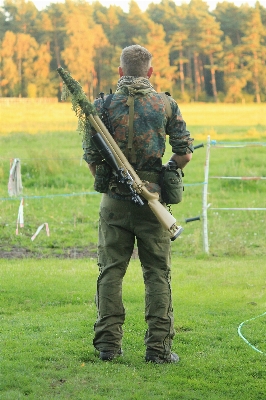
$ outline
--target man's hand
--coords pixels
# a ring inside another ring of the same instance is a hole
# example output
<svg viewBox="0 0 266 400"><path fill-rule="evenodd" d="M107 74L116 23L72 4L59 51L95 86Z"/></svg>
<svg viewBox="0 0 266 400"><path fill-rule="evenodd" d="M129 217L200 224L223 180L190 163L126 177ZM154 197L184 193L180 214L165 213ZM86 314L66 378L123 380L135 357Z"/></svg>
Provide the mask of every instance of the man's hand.
<svg viewBox="0 0 266 400"><path fill-rule="evenodd" d="M177 165L178 168L182 169L189 163L192 158L192 153L187 153L189 154L181 155L173 154L171 158L171 160L175 161Z"/></svg>

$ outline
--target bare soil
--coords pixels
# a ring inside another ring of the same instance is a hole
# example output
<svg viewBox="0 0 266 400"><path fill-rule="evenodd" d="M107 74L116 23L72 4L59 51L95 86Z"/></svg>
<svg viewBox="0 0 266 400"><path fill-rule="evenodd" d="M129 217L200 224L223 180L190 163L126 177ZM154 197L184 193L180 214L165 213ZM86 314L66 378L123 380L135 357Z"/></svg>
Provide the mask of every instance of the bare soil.
<svg viewBox="0 0 266 400"><path fill-rule="evenodd" d="M39 250L33 250L26 248L15 247L15 246L8 248L8 249L0 246L0 259L24 259L33 258L38 259L45 258L72 259L93 258L97 258L97 253L89 248L64 248L59 250L55 249L40 248ZM133 249L132 258L134 259L138 258L138 253L137 249Z"/></svg>
<svg viewBox="0 0 266 400"><path fill-rule="evenodd" d="M36 258L57 258L62 259L69 258L73 259L84 258L97 258L97 254L95 251L91 251L87 248L66 248L58 250L59 249L44 249L40 248L39 250L32 250L25 248L12 247L7 249L0 246L0 259L13 259Z"/></svg>

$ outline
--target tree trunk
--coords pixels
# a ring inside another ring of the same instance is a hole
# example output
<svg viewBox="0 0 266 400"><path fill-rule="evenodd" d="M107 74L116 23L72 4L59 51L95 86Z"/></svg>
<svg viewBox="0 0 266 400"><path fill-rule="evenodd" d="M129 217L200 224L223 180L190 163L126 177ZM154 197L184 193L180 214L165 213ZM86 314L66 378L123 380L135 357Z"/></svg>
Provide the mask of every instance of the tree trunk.
<svg viewBox="0 0 266 400"><path fill-rule="evenodd" d="M210 54L210 61L211 69L210 67L211 77L211 82L212 86L213 94L215 101L216 102L218 102L218 98L216 82L215 73L215 69L213 60L213 56L214 55Z"/></svg>
<svg viewBox="0 0 266 400"><path fill-rule="evenodd" d="M191 94L193 90L193 84L192 73L192 69L191 67L192 63L192 59L190 51L188 51L188 58L189 60L187 68L188 68L187 73L188 71L189 83L189 87Z"/></svg>
<svg viewBox="0 0 266 400"><path fill-rule="evenodd" d="M61 64L60 59L60 49L58 43L57 33L55 30L54 35L54 45L55 55L58 68Z"/></svg>
<svg viewBox="0 0 266 400"><path fill-rule="evenodd" d="M183 53L181 49L179 52L180 62L179 60L180 76L180 82L181 88L181 92L183 95L185 91L184 80L184 68L183 57Z"/></svg>
<svg viewBox="0 0 266 400"><path fill-rule="evenodd" d="M200 75L201 85L201 91L204 92L205 90L205 84L204 69L202 59L200 59L199 62Z"/></svg>
<svg viewBox="0 0 266 400"><path fill-rule="evenodd" d="M258 76L259 76L258 69L258 57L257 52L254 52L254 81L255 89L256 101L257 103L261 103L260 90L260 88Z"/></svg>
<svg viewBox="0 0 266 400"><path fill-rule="evenodd" d="M195 101L198 101L199 92L200 84L200 78L198 62L198 55L195 51L193 54L194 66L194 77L195 97Z"/></svg>
<svg viewBox="0 0 266 400"><path fill-rule="evenodd" d="M0 82L2 79L2 62L1 51L0 54ZM0 97L2 97L2 87L0 83ZM0 47L1 49L2 42L0 42Z"/></svg>
<svg viewBox="0 0 266 400"><path fill-rule="evenodd" d="M22 97L22 61L21 56L18 60L18 67L19 83L19 96L17 97Z"/></svg>

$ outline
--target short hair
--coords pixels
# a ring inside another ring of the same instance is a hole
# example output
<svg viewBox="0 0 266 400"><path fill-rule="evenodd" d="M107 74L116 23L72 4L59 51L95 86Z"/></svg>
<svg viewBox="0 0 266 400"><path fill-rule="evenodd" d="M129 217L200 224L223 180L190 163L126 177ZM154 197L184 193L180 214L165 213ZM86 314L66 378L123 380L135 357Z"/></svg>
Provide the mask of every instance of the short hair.
<svg viewBox="0 0 266 400"><path fill-rule="evenodd" d="M129 76L142 77L146 77L149 69L151 65L152 54L145 48L139 45L130 45L132 46L125 47L122 52L120 58L120 65L123 71L124 75Z"/></svg>

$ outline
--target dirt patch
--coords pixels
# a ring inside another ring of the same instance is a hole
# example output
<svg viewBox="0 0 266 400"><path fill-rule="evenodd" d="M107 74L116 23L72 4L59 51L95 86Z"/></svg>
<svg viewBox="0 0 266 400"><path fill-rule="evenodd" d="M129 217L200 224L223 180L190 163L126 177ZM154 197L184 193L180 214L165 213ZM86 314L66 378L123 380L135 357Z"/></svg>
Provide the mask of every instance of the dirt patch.
<svg viewBox="0 0 266 400"><path fill-rule="evenodd" d="M50 249L44 248L46 249L33 250L25 248L19 248L14 246L7 249L0 247L0 258L5 259L18 259L33 258L37 259L46 258L70 259L93 258L97 258L97 252L93 251L88 248L66 248L58 250L58 249ZM132 255L132 259L138 259L138 253L137 249L134 249Z"/></svg>
<svg viewBox="0 0 266 400"><path fill-rule="evenodd" d="M64 259L69 258L73 259L84 258L97 258L97 253L86 248L66 248L58 250L59 249L45 249L33 250L25 248L19 248L15 246L7 249L0 248L0 258L9 259L13 259L36 258L55 258Z"/></svg>

